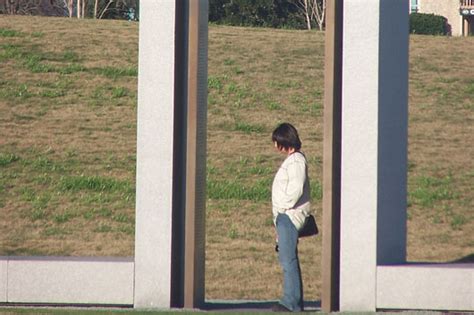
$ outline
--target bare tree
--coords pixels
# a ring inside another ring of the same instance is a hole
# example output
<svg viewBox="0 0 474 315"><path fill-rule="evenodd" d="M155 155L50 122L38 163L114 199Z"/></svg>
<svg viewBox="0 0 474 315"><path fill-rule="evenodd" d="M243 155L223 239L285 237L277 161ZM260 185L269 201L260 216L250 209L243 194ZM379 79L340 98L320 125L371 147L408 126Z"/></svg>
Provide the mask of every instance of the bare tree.
<svg viewBox="0 0 474 315"><path fill-rule="evenodd" d="M72 18L74 10L74 0L62 0L62 5L67 11L67 15L71 18Z"/></svg>
<svg viewBox="0 0 474 315"><path fill-rule="evenodd" d="M313 0L297 0L296 3L296 4L302 13L304 14L307 27L308 30L311 30L312 26L311 25L311 19L312 11L311 4Z"/></svg>
<svg viewBox="0 0 474 315"><path fill-rule="evenodd" d="M319 30L323 30L325 19L326 4L327 0L296 0L295 4L299 8L300 12L304 15L308 31L312 29L312 22L315 21L319 28Z"/></svg>
<svg viewBox="0 0 474 315"><path fill-rule="evenodd" d="M3 2L4 12L7 14L16 14L18 10L18 1L14 0L4 0Z"/></svg>
<svg viewBox="0 0 474 315"><path fill-rule="evenodd" d="M74 6L73 0L63 0L63 4L65 8L66 7L68 12L68 16L71 18L73 14L73 10Z"/></svg>
<svg viewBox="0 0 474 315"><path fill-rule="evenodd" d="M312 9L312 18L315 20L318 25L320 31L322 31L325 24L325 17L327 0L313 0Z"/></svg>
<svg viewBox="0 0 474 315"><path fill-rule="evenodd" d="M109 0L105 7L102 9L101 13L100 13L98 18L101 19L109 8L110 6L114 1L115 0Z"/></svg>
<svg viewBox="0 0 474 315"><path fill-rule="evenodd" d="M77 14L76 14L78 19L83 19L85 16L85 5L87 0L77 0L76 7Z"/></svg>
<svg viewBox="0 0 474 315"><path fill-rule="evenodd" d="M40 15L53 16L64 16L75 17L83 19L88 16L100 19L105 18L125 18L130 11L134 12L138 6L138 0L94 0L94 2L86 0L0 0L0 14Z"/></svg>
<svg viewBox="0 0 474 315"><path fill-rule="evenodd" d="M82 0L82 8L81 12L82 14L82 18L86 17L85 16L87 4L87 0Z"/></svg>
<svg viewBox="0 0 474 315"><path fill-rule="evenodd" d="M63 0L4 0L0 2L0 11L5 14L35 15L60 16L64 16L66 13Z"/></svg>
<svg viewBox="0 0 474 315"><path fill-rule="evenodd" d="M99 0L95 0L94 7L93 18L96 19L97 17L99 2Z"/></svg>

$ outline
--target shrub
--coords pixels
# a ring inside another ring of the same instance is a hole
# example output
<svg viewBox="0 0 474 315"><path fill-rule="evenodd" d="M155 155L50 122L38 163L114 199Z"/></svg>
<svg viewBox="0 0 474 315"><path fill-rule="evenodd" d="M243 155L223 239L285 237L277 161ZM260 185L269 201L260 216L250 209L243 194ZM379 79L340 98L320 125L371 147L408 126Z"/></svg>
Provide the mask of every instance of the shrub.
<svg viewBox="0 0 474 315"><path fill-rule="evenodd" d="M418 13L411 13L410 16L410 33L414 34L437 35L446 35L448 30L447 25L447 19L442 16L432 14Z"/></svg>
<svg viewBox="0 0 474 315"><path fill-rule="evenodd" d="M297 4L292 0L209 0L209 21L214 23L242 26L265 27L286 28L305 28L305 24L304 19L300 13Z"/></svg>

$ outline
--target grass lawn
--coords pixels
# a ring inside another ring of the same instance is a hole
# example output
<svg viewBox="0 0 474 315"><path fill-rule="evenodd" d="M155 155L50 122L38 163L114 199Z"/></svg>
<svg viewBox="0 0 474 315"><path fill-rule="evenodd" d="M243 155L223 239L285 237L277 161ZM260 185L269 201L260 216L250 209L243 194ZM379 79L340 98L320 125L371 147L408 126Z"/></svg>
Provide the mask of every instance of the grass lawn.
<svg viewBox="0 0 474 315"><path fill-rule="evenodd" d="M113 256L134 256L134 227L138 24L122 21L105 21L16 16L0 17L0 230L0 255ZM206 255L206 299L244 299L275 300L280 296L281 278L274 243L270 203L270 187L274 172L282 160L271 144L270 133L279 122L290 121L299 129L310 170L313 210L321 223L322 140L324 33L317 32L229 27L211 25L209 32L208 129ZM474 78L472 67L474 38L410 36L410 49L408 215L408 260L413 261L455 261L474 254L474 162ZM306 300L320 300L321 291L321 236L300 241L300 251Z"/></svg>

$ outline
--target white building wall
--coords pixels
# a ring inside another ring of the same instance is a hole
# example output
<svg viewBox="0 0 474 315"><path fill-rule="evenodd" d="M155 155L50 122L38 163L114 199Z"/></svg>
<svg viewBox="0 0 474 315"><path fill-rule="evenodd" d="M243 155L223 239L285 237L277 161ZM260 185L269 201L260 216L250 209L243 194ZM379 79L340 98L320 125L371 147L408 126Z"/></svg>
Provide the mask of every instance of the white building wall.
<svg viewBox="0 0 474 315"><path fill-rule="evenodd" d="M462 17L459 12L460 4L459 0L418 0L418 5L419 13L431 13L445 17L451 29L451 35L456 36L462 36Z"/></svg>

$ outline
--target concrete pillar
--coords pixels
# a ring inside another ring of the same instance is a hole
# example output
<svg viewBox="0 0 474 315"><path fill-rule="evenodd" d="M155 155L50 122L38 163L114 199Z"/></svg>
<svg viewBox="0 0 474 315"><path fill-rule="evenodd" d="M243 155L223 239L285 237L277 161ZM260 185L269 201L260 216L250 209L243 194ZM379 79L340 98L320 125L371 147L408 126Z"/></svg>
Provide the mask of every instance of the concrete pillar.
<svg viewBox="0 0 474 315"><path fill-rule="evenodd" d="M342 130L341 165L341 230L340 275L340 311L374 311L376 307L376 268L378 264L401 263L405 261L406 251L406 203L407 137L408 61L408 2L404 0L346 0L344 4L343 17Z"/></svg>
<svg viewBox="0 0 474 315"><path fill-rule="evenodd" d="M193 1L169 0L156 1L145 0L140 3L139 66L138 95L136 224L135 251L135 281L134 306L139 308L200 307L204 302L205 226L207 79L207 44L208 0Z"/></svg>
<svg viewBox="0 0 474 315"><path fill-rule="evenodd" d="M162 307L167 308L171 307L172 255L173 183L174 151L175 109L176 95L175 91L176 69L176 20L177 10L175 1L147 1L140 2L139 56L137 135L136 231L135 242L135 281L134 306L147 308Z"/></svg>

